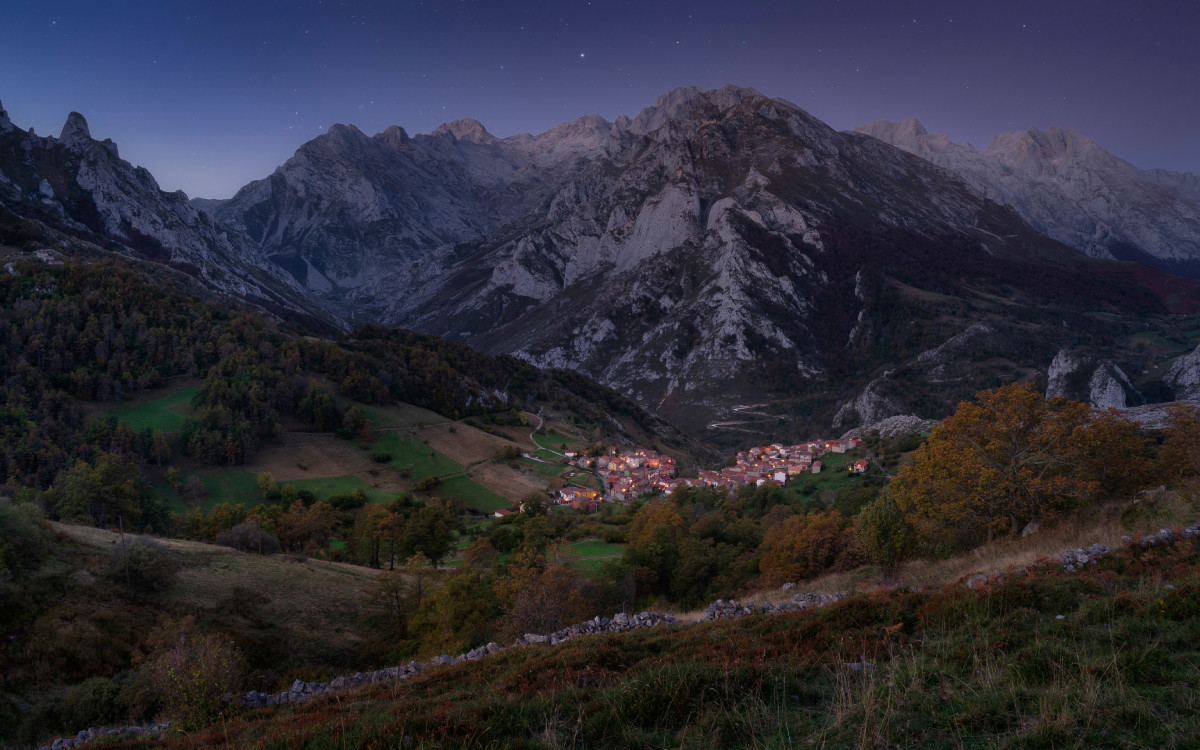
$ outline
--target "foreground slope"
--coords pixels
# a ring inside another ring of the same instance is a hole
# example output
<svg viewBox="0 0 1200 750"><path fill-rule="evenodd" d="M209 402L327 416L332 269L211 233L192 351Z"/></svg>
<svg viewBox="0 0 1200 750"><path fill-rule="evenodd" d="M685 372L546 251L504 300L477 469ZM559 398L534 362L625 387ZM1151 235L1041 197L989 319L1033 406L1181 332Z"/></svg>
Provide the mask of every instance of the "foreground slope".
<svg viewBox="0 0 1200 750"><path fill-rule="evenodd" d="M1198 541L1189 538L1144 549L1134 546L1106 556L1076 573L1052 563L1011 572L972 589L959 582L935 590L863 593L817 610L576 639L557 647L514 648L478 662L431 669L408 679L270 712L246 712L198 734L172 739L121 743L127 747L471 747L1052 747L1081 743L1093 747L1188 747L1200 727L1200 705L1196 698L1200 594Z"/></svg>

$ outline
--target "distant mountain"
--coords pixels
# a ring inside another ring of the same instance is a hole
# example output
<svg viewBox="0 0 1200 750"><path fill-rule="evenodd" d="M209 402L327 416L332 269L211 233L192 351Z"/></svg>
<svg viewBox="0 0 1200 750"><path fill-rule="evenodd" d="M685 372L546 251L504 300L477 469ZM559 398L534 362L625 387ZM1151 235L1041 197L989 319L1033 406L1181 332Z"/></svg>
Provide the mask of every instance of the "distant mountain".
<svg viewBox="0 0 1200 750"><path fill-rule="evenodd" d="M304 145L269 178L251 183L214 209L214 215L226 226L250 238L258 250L316 293L356 289L382 274L407 266L438 246L474 238L517 216L527 214L556 191L578 164L597 155L610 124L592 115L540 135L495 139L478 121L466 119L443 125L430 134L412 137L395 125L370 138L353 126L338 125Z"/></svg>
<svg viewBox="0 0 1200 750"><path fill-rule="evenodd" d="M7 125L0 141L7 206L116 241L117 247L184 268L213 287L280 311L302 311L335 326L345 319L414 328L493 353L512 353L540 366L569 368L592 377L699 434L733 443L753 434L805 437L816 431L870 426L897 415L942 416L979 388L1018 378L1039 378L1065 394L1103 404L1158 402L1190 387L1199 332L1181 330L1172 313L1200 311L1200 284L1139 265L1088 258L1038 230L1015 209L990 199L972 180L867 135L835 131L791 103L736 86L709 91L690 87L671 91L633 118L584 117L538 135L496 138L475 120L460 120L415 137L394 126L372 137L342 124L304 145L269 177L249 184L228 201L187 202L185 195L161 193L148 174L117 159L115 147L93 141L75 115L59 140L26 135ZM1155 206L1187 205L1196 181L1165 173L1144 173L1161 201L1140 208L1149 223ZM1045 148L1087 150L1064 134Z"/></svg>
<svg viewBox="0 0 1200 750"><path fill-rule="evenodd" d="M0 204L18 215L125 256L165 264L194 277L208 288L272 313L339 327L336 319L301 290L291 277L269 262L245 239L218 226L209 215L193 208L184 192L164 193L149 172L120 158L116 143L93 139L83 115L71 112L58 138L18 130L0 105Z"/></svg>
<svg viewBox="0 0 1200 750"><path fill-rule="evenodd" d="M344 125L307 144L269 179L250 184L216 212L226 226L250 235L261 251L350 315L436 333L493 352L512 352L537 364L580 370L691 427L752 423L726 411L748 401L780 399L819 421L847 427L913 411L933 416L985 381L969 361L949 361L953 341L973 325L980 293L1009 299L1022 315L1062 319L1099 305L1140 315L1165 312L1163 297L1146 288L1161 280L1089 261L1032 228L1025 220L938 167L859 134L838 133L792 104L733 86L710 92L692 87L672 91L632 119L584 118L536 136L497 139L475 121L460 121L412 138L396 127L372 137ZM987 352L1012 373L1046 371L1057 353L1089 337L1048 328L1033 336L1004 310L991 313ZM938 308L929 299L943 299L936 325L904 319ZM917 384L880 374L897 368ZM756 426L778 430L778 416ZM904 360L925 352L910 368Z"/></svg>
<svg viewBox="0 0 1200 750"><path fill-rule="evenodd" d="M876 121L856 129L948 169L989 198L1012 207L1038 231L1094 257L1139 261L1178 274L1200 278L1200 174L1138 169L1075 131L1055 127L1006 133L993 137L986 149L953 143L944 135L931 135L916 119L897 122Z"/></svg>

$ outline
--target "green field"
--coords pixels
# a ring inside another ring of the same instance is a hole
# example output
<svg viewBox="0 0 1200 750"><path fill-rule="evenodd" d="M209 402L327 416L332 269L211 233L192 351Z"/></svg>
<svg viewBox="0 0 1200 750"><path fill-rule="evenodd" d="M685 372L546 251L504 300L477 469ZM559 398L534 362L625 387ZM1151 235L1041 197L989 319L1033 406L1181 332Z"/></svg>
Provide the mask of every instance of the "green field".
<svg viewBox="0 0 1200 750"><path fill-rule="evenodd" d="M564 471L564 466L560 463L548 463L522 458L521 463L531 469L540 476L551 478L559 476ZM550 456L557 459L557 456Z"/></svg>
<svg viewBox="0 0 1200 750"><path fill-rule="evenodd" d="M199 475L203 481L206 489L206 496L199 505L203 508L208 509L222 502L233 504L244 503L248 506L253 506L261 503L256 474L244 469L206 469L194 473ZM185 485L191 474L181 478Z"/></svg>
<svg viewBox="0 0 1200 750"><path fill-rule="evenodd" d="M581 557L611 557L623 555L625 545L621 544L613 544L597 540L586 540L572 543L570 546L572 551Z"/></svg>
<svg viewBox="0 0 1200 750"><path fill-rule="evenodd" d="M533 439L541 448L548 449L561 453L567 445L577 443L577 439L557 434L544 434L538 433L533 435Z"/></svg>
<svg viewBox="0 0 1200 750"><path fill-rule="evenodd" d="M409 428L421 425L436 424L451 421L449 418L426 409L409 404L399 404L387 406L367 406L346 400L346 402L358 406L369 420L378 428Z"/></svg>
<svg viewBox="0 0 1200 750"><path fill-rule="evenodd" d="M191 475L199 475L204 482L206 494L197 507L209 509L220 503L243 504L251 508L262 503L257 483L257 474L244 469L205 469L182 476L182 480L185 484ZM319 499L325 500L334 495L349 494L361 488L371 502L387 503L394 499L397 494L380 491L354 476L294 480L280 484L292 484L299 490L309 490ZM163 482L154 484L156 490L168 497L173 511L184 512L188 507L167 484Z"/></svg>
<svg viewBox="0 0 1200 750"><path fill-rule="evenodd" d="M509 507L513 505L512 501L488 489L466 476L461 474L444 479L433 492L439 497L460 499L466 507L485 513Z"/></svg>
<svg viewBox="0 0 1200 750"><path fill-rule="evenodd" d="M612 544L597 540L584 540L570 544L571 551L579 558L573 561L572 566L579 571L590 573L598 571L607 561L620 559L624 551L624 544Z"/></svg>
<svg viewBox="0 0 1200 750"><path fill-rule="evenodd" d="M191 412L191 399L197 391L196 386L174 392L157 399L144 402L134 406L111 410L109 414L126 423L137 433L146 429L159 430L166 432L177 432L181 429L184 417Z"/></svg>
<svg viewBox="0 0 1200 750"><path fill-rule="evenodd" d="M386 503L395 499L398 493L384 492L373 487L359 478L352 476L293 480L279 484L292 484L299 490L307 490L311 492L318 498L323 500L335 495L349 494L359 489L363 490L371 502Z"/></svg>
<svg viewBox="0 0 1200 750"><path fill-rule="evenodd" d="M463 472L463 466L418 440L414 438L394 432L384 434L373 446L373 451L386 451L392 455L391 465L400 469L411 468L411 479L415 481L428 476L444 476Z"/></svg>

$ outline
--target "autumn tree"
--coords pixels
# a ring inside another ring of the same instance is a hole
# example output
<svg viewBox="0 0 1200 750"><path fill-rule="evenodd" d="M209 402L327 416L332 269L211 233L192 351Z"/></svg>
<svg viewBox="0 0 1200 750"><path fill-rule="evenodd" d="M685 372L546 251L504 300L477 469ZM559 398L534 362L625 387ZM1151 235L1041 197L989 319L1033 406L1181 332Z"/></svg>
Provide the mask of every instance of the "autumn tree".
<svg viewBox="0 0 1200 750"><path fill-rule="evenodd" d="M879 566L884 583L893 584L897 581L902 564L916 552L917 540L912 524L891 493L885 489L876 499L864 506L855 519L855 533L858 546L868 559Z"/></svg>
<svg viewBox="0 0 1200 750"><path fill-rule="evenodd" d="M819 512L800 516L794 515L766 531L760 550L761 555L759 566L764 578L772 584L808 579L818 576L834 565L848 544L844 532L848 526L839 511Z"/></svg>
<svg viewBox="0 0 1200 750"><path fill-rule="evenodd" d="M1160 455L1160 464L1164 475L1175 478L1200 475L1200 407L1186 403L1175 403L1168 406L1166 423L1163 430L1164 442Z"/></svg>
<svg viewBox="0 0 1200 750"><path fill-rule="evenodd" d="M1150 441L1142 432L1139 424L1118 410L1110 409L1092 412L1091 416L1073 430L1066 448L1072 452L1077 475L1084 480L1095 482L1099 492L1108 497L1119 497L1140 489L1146 484L1152 468L1147 452Z"/></svg>
<svg viewBox="0 0 1200 750"><path fill-rule="evenodd" d="M1071 438L1089 417L1087 405L1060 398L1044 398L1031 383L1009 385L978 393L974 402L961 402L955 413L933 429L927 441L912 454L912 462L903 466L894 482L894 496L900 508L913 519L924 538L942 552L1006 530L1014 535L1029 521L1042 520L1094 498L1098 484L1079 475Z"/></svg>
<svg viewBox="0 0 1200 750"><path fill-rule="evenodd" d="M634 568L640 584L649 592L666 593L680 554L680 544L686 535L686 524L676 504L668 502L651 502L639 509L630 523L624 555L625 562Z"/></svg>
<svg viewBox="0 0 1200 750"><path fill-rule="evenodd" d="M119 518L128 524L141 523L147 520L155 521L159 519L143 519L143 513L150 498L149 489L135 464L120 455L108 452L100 452L93 462L78 460L58 477L52 491L55 513L62 518L90 518L101 524L117 524Z"/></svg>
<svg viewBox="0 0 1200 750"><path fill-rule="evenodd" d="M501 636L510 639L520 638L526 633L547 634L590 616L592 607L586 592L586 581L569 566L569 548L564 544L549 550L544 554L528 548L520 550L507 567L506 575L497 582L496 591L503 613L498 626Z"/></svg>

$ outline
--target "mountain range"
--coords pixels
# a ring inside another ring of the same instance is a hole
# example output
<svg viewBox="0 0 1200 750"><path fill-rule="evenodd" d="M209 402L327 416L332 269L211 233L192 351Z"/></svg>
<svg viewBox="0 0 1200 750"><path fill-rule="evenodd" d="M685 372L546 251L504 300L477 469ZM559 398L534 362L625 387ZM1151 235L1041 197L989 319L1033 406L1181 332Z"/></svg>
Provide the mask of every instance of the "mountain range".
<svg viewBox="0 0 1200 750"><path fill-rule="evenodd" d="M661 415L715 439L877 425L893 415L941 416L977 388L1017 378L1042 378L1063 394L1120 407L1186 395L1199 368L1197 319L1178 316L1200 310L1200 283L1177 275L1200 270L1200 192L1197 175L1139 170L1068 130L1001 135L983 152L929 134L915 121L838 132L790 103L735 86L712 91L691 87L671 91L633 118L587 116L539 134L496 138L475 120L459 120L418 136L393 126L372 137L344 124L305 144L269 177L249 184L228 201L202 201L159 190L149 173L120 159L114 144L92 140L82 116L72 114L58 139L21 132L0 114L0 198L7 209L69 237L178 268L217 292L282 316L329 328L369 322L412 328L551 367L572 368L630 395Z"/></svg>

